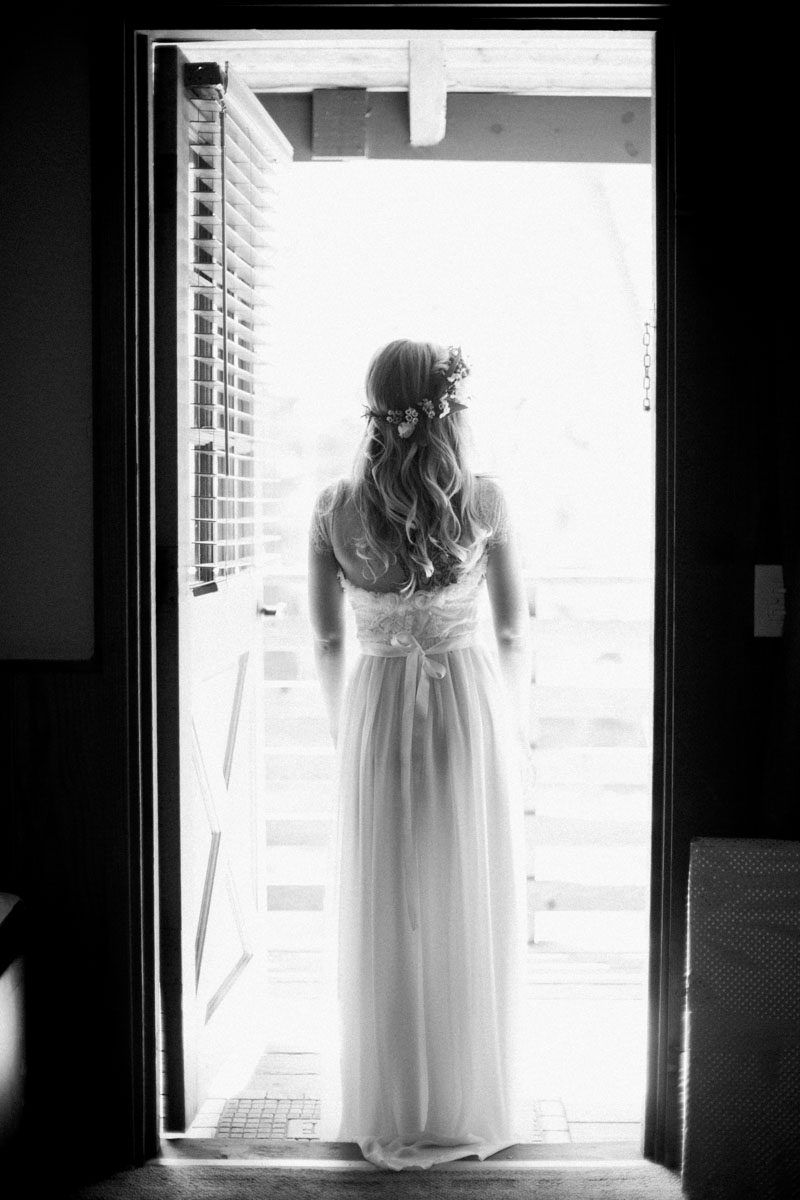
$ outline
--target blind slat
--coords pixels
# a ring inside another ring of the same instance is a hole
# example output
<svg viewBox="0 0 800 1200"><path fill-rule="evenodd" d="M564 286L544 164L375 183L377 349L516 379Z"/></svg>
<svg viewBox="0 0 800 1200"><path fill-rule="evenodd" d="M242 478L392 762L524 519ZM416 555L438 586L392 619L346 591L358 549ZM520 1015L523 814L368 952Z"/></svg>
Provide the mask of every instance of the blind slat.
<svg viewBox="0 0 800 1200"><path fill-rule="evenodd" d="M276 249L276 213L281 173L279 160L289 161L291 150L279 130L246 89L229 75L223 112L218 102L186 94L189 159L187 184L193 210L187 228L190 262L187 298L194 324L190 346L192 388L190 426L194 430L195 582L209 582L225 575L252 568L266 544L276 536L265 529L266 511L258 496L257 474L265 433L263 373L268 364L266 324L271 306L268 299Z"/></svg>

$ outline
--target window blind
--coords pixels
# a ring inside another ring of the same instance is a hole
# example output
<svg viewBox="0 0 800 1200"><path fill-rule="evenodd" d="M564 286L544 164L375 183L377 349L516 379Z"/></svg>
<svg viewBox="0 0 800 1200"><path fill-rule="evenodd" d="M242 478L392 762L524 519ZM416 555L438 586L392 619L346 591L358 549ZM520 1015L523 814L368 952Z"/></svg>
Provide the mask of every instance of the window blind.
<svg viewBox="0 0 800 1200"><path fill-rule="evenodd" d="M190 383L191 463L194 561L192 584L205 584L252 568L268 554L273 537L264 476L264 407L268 400L269 315L277 239L276 227L281 175L291 158L291 147L248 89L216 64L186 64L184 78L185 127L189 135L188 222L189 264L187 305L190 315L187 351Z"/></svg>

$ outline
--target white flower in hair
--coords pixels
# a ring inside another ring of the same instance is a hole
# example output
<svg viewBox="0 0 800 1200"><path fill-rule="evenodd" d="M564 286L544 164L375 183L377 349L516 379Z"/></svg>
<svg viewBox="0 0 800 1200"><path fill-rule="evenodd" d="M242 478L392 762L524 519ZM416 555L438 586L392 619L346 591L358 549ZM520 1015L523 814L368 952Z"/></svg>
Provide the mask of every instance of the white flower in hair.
<svg viewBox="0 0 800 1200"><path fill-rule="evenodd" d="M404 420L398 427L398 432L401 438L407 438L412 435L419 421L419 414L416 408L410 406L405 411L404 416Z"/></svg>
<svg viewBox="0 0 800 1200"><path fill-rule="evenodd" d="M438 402L438 415L440 419L454 411L468 407L463 403L464 395L464 382L470 371L469 365L464 358L459 347L450 346L449 351L449 361L442 373L447 386Z"/></svg>
<svg viewBox="0 0 800 1200"><path fill-rule="evenodd" d="M431 420L437 418L441 419L453 412L467 407L463 400L469 398L464 395L464 380L470 372L470 367L463 357L460 348L451 346L448 351L449 357L445 366L439 366L434 373L445 386L441 396L435 401L427 397L421 399L408 406L405 410L391 409L384 413L365 407L365 416L384 421L388 424L397 426L398 434L403 439L411 438L417 428L421 414Z"/></svg>

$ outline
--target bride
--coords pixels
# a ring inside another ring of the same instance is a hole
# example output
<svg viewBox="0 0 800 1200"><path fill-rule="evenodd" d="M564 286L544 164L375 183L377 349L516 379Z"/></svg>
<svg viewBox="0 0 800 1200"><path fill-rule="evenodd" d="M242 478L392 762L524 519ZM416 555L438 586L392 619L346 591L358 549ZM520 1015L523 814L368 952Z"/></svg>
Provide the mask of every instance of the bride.
<svg viewBox="0 0 800 1200"><path fill-rule="evenodd" d="M517 1034L524 942L521 764L528 749L527 712L530 681L527 599L502 491L492 479L471 473L465 455L464 379L469 371L458 349L399 339L376 352L367 374L367 428L352 477L328 486L316 500L310 534L310 610L318 673L339 758L340 791L337 840L338 1000L340 1036L341 1140L357 1142L366 1158L385 1168L423 1167L471 1154L483 1158L520 1139ZM344 596L354 609L360 654L348 679L344 676ZM480 601L487 593L493 622L494 646L484 646L479 635Z"/></svg>

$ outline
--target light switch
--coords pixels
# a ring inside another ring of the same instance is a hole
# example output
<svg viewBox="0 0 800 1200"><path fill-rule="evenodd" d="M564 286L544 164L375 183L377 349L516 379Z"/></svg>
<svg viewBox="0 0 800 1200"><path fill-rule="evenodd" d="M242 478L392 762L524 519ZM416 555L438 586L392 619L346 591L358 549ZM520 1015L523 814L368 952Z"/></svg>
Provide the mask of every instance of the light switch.
<svg viewBox="0 0 800 1200"><path fill-rule="evenodd" d="M782 565L756 564L755 569L754 592L754 637L782 637L785 616L785 591Z"/></svg>

